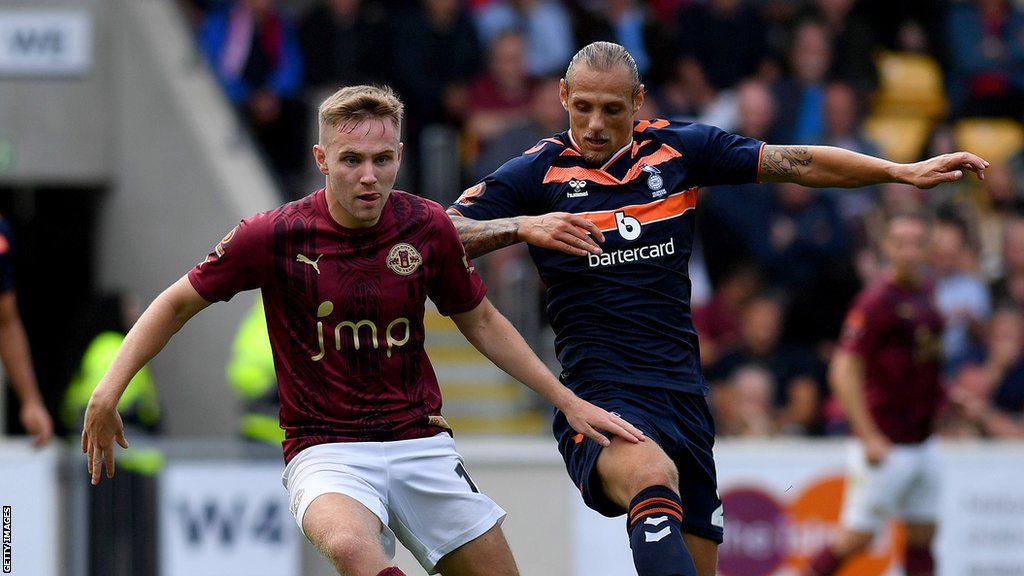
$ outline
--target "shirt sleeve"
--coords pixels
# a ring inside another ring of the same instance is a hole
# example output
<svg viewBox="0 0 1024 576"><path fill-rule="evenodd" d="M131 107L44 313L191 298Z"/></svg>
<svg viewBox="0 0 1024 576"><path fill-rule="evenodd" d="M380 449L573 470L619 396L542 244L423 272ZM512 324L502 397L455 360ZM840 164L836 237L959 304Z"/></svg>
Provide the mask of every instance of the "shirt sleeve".
<svg viewBox="0 0 1024 576"><path fill-rule="evenodd" d="M695 181L701 185L735 184L754 183L757 179L760 156L764 142L756 139L740 136L709 125L693 124L678 132L683 149L682 153L688 157Z"/></svg>
<svg viewBox="0 0 1024 576"><path fill-rule="evenodd" d="M486 294L486 286L466 254L457 232L450 219L438 208L435 220L436 231L433 242L434 261L430 263L432 274L428 295L441 313L446 316L470 311L480 304Z"/></svg>
<svg viewBox="0 0 1024 576"><path fill-rule="evenodd" d="M239 225L227 233L221 241L216 244L205 260L194 267L188 274L189 279L196 291L206 300L212 302L229 300L236 294L242 291L258 288L262 286L269 260L268 237L270 232L261 216L255 216L241 221Z"/></svg>
<svg viewBox="0 0 1024 576"><path fill-rule="evenodd" d="M14 276L12 235L9 227L6 221L0 219L0 293L5 293L14 289Z"/></svg>
<svg viewBox="0 0 1024 576"><path fill-rule="evenodd" d="M449 208L449 212L475 220L488 220L532 214L531 189L526 156L520 156L509 161L474 186L466 190ZM540 181L535 188L540 189Z"/></svg>
<svg viewBox="0 0 1024 576"><path fill-rule="evenodd" d="M839 348L861 357L868 357L876 347L884 322L884 311L879 309L877 296L865 291L857 297L845 319L839 341Z"/></svg>

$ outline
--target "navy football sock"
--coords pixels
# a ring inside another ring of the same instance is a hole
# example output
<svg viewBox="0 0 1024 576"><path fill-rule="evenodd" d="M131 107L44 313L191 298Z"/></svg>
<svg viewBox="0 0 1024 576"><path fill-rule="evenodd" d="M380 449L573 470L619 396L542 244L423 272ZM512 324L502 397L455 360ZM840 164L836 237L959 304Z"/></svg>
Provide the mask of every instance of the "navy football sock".
<svg viewBox="0 0 1024 576"><path fill-rule="evenodd" d="M641 491L631 502L627 520L627 524L634 561L638 576L697 576L694 562L682 538L681 527L683 511L679 496L666 486L652 486Z"/></svg>

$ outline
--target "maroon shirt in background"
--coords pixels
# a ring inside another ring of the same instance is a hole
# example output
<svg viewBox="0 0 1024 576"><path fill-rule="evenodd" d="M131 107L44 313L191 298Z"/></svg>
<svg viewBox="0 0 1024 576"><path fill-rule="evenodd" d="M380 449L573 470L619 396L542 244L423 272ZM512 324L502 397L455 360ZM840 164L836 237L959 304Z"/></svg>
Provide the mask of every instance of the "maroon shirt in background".
<svg viewBox="0 0 1024 576"><path fill-rule="evenodd" d="M281 400L280 419L286 438L283 444L285 462L307 447L330 442L399 440L431 436L443 429L428 422L428 416L440 414L442 401L436 377L424 349L424 301L429 296L443 315L472 311L483 299L487 290L467 258L455 228L439 204L402 192L392 191L377 225L364 229L347 229L337 224L329 214L323 188L305 198L241 221L188 276L198 293L208 301L226 301L242 290L261 288Z"/></svg>
<svg viewBox="0 0 1024 576"><path fill-rule="evenodd" d="M920 443L930 436L937 413L945 399L940 377L942 319L933 302L933 291L930 285L913 288L900 286L887 279L869 286L858 295L845 321L840 341L840 347L861 357L865 370L865 396L870 414L879 428L892 442L902 444Z"/></svg>

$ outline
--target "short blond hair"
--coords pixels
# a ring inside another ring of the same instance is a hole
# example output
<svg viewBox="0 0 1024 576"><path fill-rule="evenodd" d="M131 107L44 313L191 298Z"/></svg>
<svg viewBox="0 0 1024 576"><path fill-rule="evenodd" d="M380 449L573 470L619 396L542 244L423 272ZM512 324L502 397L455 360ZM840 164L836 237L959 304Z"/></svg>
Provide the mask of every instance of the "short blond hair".
<svg viewBox="0 0 1024 576"><path fill-rule="evenodd" d="M390 118L396 131L400 133L404 109L404 105L392 89L387 86L357 85L341 88L326 99L319 107L318 113L320 141L322 145L325 130L335 126L340 122L354 121L359 122L371 118Z"/></svg>

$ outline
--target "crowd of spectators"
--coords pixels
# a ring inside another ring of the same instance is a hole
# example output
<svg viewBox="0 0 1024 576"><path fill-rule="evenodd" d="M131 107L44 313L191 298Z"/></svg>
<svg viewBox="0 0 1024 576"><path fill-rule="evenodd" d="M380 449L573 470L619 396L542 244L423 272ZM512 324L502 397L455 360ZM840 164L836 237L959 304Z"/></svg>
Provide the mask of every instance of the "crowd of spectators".
<svg viewBox="0 0 1024 576"><path fill-rule="evenodd" d="M225 89L287 187L308 160L309 121L316 94L352 83L389 83L407 103L408 188L444 202L459 190L422 190L415 158L424 129L440 125L456 133L462 184L468 186L539 139L567 128L557 93L558 79L574 51L591 40L611 40L628 47L638 64L649 94L640 116L704 122L775 143L829 144L906 161L981 144L975 151L993 163L984 182L970 179L927 192L896 184L856 190L814 190L795 185L722 186L701 191L697 247L692 266L695 322L702 340L702 357L722 433L750 436L839 434L847 431L826 383L826 367L851 297L881 272L877 241L887 214L914 208L936 215L932 269L938 307L948 322L943 342L948 403L941 431L954 436L1024 437L1024 59L1024 8L1012 0L650 0L182 0L196 27L198 42ZM937 74L925 105L891 103L914 90L892 89L891 81L911 77L911 68ZM894 74L882 57L907 67ZM972 137L979 124L997 132Z"/></svg>

